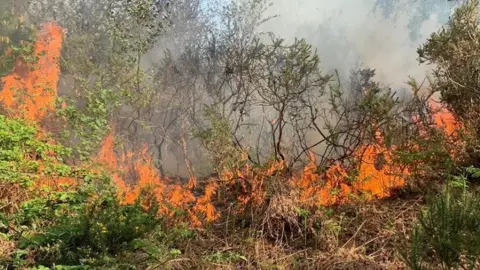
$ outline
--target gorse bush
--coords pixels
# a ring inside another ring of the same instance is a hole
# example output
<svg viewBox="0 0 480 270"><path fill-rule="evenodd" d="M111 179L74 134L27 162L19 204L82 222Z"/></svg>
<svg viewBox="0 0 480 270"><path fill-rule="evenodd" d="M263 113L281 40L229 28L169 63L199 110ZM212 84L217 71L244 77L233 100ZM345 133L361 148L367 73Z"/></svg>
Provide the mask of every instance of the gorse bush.
<svg viewBox="0 0 480 270"><path fill-rule="evenodd" d="M458 7L445 27L433 34L418 51L421 62L428 62L436 65L430 81L432 94L439 93L442 105L446 106L463 128L456 135L449 138L428 134L426 151L419 152L415 162L429 169L423 176L431 181L431 176L443 171L443 178L450 173L464 171L470 180L478 180L479 168L457 169L463 166L478 166L479 157L478 144L479 125L478 118L478 62L479 12L477 0L468 0ZM453 181L447 181L447 188L439 194L431 197L424 212L418 217L418 223L411 234L407 245L401 249L401 256L411 269L423 269L431 267L447 269L479 269L480 249L480 194L472 188L466 186L467 176L453 177ZM413 157L408 150L405 156ZM435 137L439 140L430 140Z"/></svg>
<svg viewBox="0 0 480 270"><path fill-rule="evenodd" d="M58 98L58 105L57 115L66 119L65 124L69 127L64 129L60 137L64 141L66 145L72 145L73 153L83 160L88 160L96 149L99 147L100 143L107 134L109 130L109 117L114 108L118 107L119 97L112 90L102 89L92 93L86 94L83 98L86 104L84 108L80 109L71 104L75 104L75 100Z"/></svg>
<svg viewBox="0 0 480 270"><path fill-rule="evenodd" d="M480 162L480 155L478 137L480 133L479 110L478 104L480 100L479 87L479 48L480 29L479 0L466 0L454 12L445 26L437 32L432 34L428 40L418 50L420 62L424 62L435 65L430 81L431 92L439 95L440 100L463 126L466 145L466 153L463 166L476 165Z"/></svg>
<svg viewBox="0 0 480 270"><path fill-rule="evenodd" d="M158 224L159 220L155 218L155 213L145 211L139 204L124 206L120 205L113 192L105 191L105 186L86 184L78 190L67 192L56 192L45 198L37 198L24 203L21 212L15 216L15 222L22 228L26 228L18 243L18 248L23 249L35 255L37 263L44 265L60 264L69 265L86 264L92 266L103 264L108 257L113 257L122 251L133 248L132 241L143 236L155 228Z"/></svg>
<svg viewBox="0 0 480 270"><path fill-rule="evenodd" d="M465 186L461 189L450 186L442 193L430 198L425 211L421 213L418 219L418 223L414 229L407 245L400 252L407 265L412 269L424 269L428 266L436 265L440 266L444 269L476 269L478 266L478 260L480 257L480 221L478 217L480 216L480 193L468 191Z"/></svg>
<svg viewBox="0 0 480 270"><path fill-rule="evenodd" d="M134 241L144 236L158 226L161 220L156 215L158 208L154 205L147 210L139 203L131 205L122 205L118 199L116 189L108 175L97 168L96 172L88 167L72 167L62 161L71 151L61 146L47 143L48 138L40 139L35 128L17 120L12 120L0 115L0 186L2 190L2 210L10 209L9 212L2 211L2 236L6 242L15 243L16 249L9 254L2 254L2 263L14 265L18 267L32 264L45 265L87 265L94 266L116 261L115 256L123 251L132 249Z"/></svg>
<svg viewBox="0 0 480 270"><path fill-rule="evenodd" d="M70 153L69 149L60 146L47 143L44 139L39 139L35 128L26 124L20 120L11 120L0 114L0 187L2 190L2 197L0 198L2 209L8 211L18 208L17 202L21 202L22 198L27 198L28 191L35 192L33 185L35 181L41 178L68 176L72 172L71 168L62 162L64 157Z"/></svg>
<svg viewBox="0 0 480 270"><path fill-rule="evenodd" d="M436 33L433 33L427 41L418 51L421 62L432 63L436 65L432 82L432 89L441 93L441 99L455 115L464 121L471 120L478 116L478 103L480 96L474 89L478 89L478 63L479 55L478 53L479 45L477 41L480 35L479 22L478 0L467 0L460 7L456 9L446 26Z"/></svg>

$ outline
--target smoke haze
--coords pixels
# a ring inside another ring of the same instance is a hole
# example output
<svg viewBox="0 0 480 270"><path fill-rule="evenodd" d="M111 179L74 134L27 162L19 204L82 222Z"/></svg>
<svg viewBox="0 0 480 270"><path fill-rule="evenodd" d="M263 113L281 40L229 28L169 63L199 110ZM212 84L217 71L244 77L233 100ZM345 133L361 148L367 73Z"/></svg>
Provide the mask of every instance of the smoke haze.
<svg viewBox="0 0 480 270"><path fill-rule="evenodd" d="M375 80L402 92L407 89L406 82L409 76L422 81L430 67L426 65L420 65L417 59L417 49L430 35L446 23L455 5L445 0L338 0L274 0L264 17L277 16L271 19L261 26L259 30L266 32L272 32L278 37L291 41L295 38L305 38L317 51L320 57L322 70L332 75L336 68L339 72L342 80L348 79L351 71L360 68L371 68L376 70ZM187 25L198 25L198 21L193 23L187 18L180 17L176 18L177 24L162 40L159 44L146 58L150 61L154 62L163 57L163 50L169 48L174 57L180 53L179 49L183 47L178 45L192 42L200 31ZM166 168L175 168L180 162L171 158L165 158ZM200 4L204 9L216 0L204 0ZM246 140L253 141L257 135L254 131L251 135L245 134ZM252 112L252 116L260 119L261 113ZM180 175L184 169L180 167ZM210 18L214 23L215 18Z"/></svg>
<svg viewBox="0 0 480 270"><path fill-rule="evenodd" d="M285 0L275 0L269 11L269 15L278 15L278 17L269 21L263 26L263 30L274 32L277 36L290 40L294 38L304 38L317 49L325 71L339 70L341 76L348 76L350 70L360 67L366 67L376 69L376 80L398 89L404 87L409 75L420 80L424 77L428 67L424 65L420 66L417 60L416 50L426 39L433 32L437 31L447 20L454 5L445 1L433 0L359 0L355 1L345 0L299 0L295 1Z"/></svg>

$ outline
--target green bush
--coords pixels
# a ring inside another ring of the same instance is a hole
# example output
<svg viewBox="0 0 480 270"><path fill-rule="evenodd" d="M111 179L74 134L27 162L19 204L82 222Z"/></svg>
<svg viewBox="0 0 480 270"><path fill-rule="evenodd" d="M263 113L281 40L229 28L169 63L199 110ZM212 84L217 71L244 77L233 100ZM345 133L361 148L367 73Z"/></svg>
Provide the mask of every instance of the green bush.
<svg viewBox="0 0 480 270"><path fill-rule="evenodd" d="M133 249L134 241L141 238L155 229L161 220L157 215L158 207L154 206L146 210L140 203L140 199L135 205L122 205L118 199L116 189L109 175L101 170L94 172L87 166L81 167L68 166L63 159L70 154L70 150L62 146L49 143L47 138L40 139L35 128L21 121L0 116L0 184L3 196L0 200L2 204L2 238L15 243L16 249L10 254L10 258L2 258L2 263L13 264L18 267L28 265L88 265L93 266L112 263L118 254ZM40 188L36 181L47 179L58 179L58 177L69 177L75 184L67 188L59 189ZM17 198L16 202L11 198Z"/></svg>
<svg viewBox="0 0 480 270"><path fill-rule="evenodd" d="M44 265L51 265L55 263L65 265L75 265L84 264L92 266L105 263L116 255L132 248L133 241L142 237L147 233L155 229L160 220L156 218L156 208L145 211L140 204L130 205L121 205L116 197L114 190L106 183L102 185L92 183L83 185L77 190L66 192L55 192L46 198L38 197L23 204L22 211L15 216L15 224L22 229L23 234L18 239L19 249L26 250L28 254L33 254L37 263ZM102 179L91 179L96 182Z"/></svg>
<svg viewBox="0 0 480 270"><path fill-rule="evenodd" d="M17 60L21 60L25 62L32 62L36 60L33 48L34 30L35 30L33 26L26 23L16 14L12 10L12 1L2 1L0 4L0 78L12 72ZM1 87L2 82L0 82L0 89Z"/></svg>
<svg viewBox="0 0 480 270"><path fill-rule="evenodd" d="M480 256L480 194L476 192L467 191L465 184L463 184L463 189L459 190L458 185L467 180L462 177L456 179L462 181L451 182L450 186L441 193L431 198L428 202L426 209L420 215L407 245L400 250L401 255L404 260L411 269L424 269L428 266L436 266L441 265L443 269L474 269Z"/></svg>

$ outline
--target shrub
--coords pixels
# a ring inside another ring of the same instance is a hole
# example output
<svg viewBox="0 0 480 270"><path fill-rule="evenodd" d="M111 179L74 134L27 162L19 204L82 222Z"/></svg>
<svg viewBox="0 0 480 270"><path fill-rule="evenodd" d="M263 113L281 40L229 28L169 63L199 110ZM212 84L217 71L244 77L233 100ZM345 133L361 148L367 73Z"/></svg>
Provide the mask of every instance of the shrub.
<svg viewBox="0 0 480 270"><path fill-rule="evenodd" d="M139 203L132 205L121 205L116 197L115 191L107 179L95 178L81 186L76 190L64 192L55 192L46 197L38 197L24 203L21 211L15 217L15 224L23 231L22 236L18 238L18 248L26 251L34 256L36 262L45 265L51 265L55 263L69 265L86 264L92 266L102 264L124 251L131 249L133 241L142 237L156 227L160 220L156 218L156 209L152 208L146 212Z"/></svg>
<svg viewBox="0 0 480 270"><path fill-rule="evenodd" d="M440 265L445 269L474 269L480 256L480 221L478 218L480 214L480 193L467 191L465 184L462 191L450 185L441 193L431 198L430 199L424 212L421 213L418 219L418 223L412 233L407 245L401 249L400 254L404 260L411 269L423 269L429 265ZM467 179L463 178L456 178L465 182ZM461 183L457 181L453 183Z"/></svg>
<svg viewBox="0 0 480 270"><path fill-rule="evenodd" d="M2 210L2 239L9 247L13 243L15 250L8 253L8 258L1 258L4 263L19 266L36 264L47 265L59 264L68 265L80 265L85 264L93 266L104 264L117 260L115 256L132 248L135 241L155 229L161 220L157 216L158 207L154 205L147 210L140 204L141 198L134 205L122 205L117 196L117 192L109 175L98 167L94 169L86 165L79 167L67 165L63 160L72 152L67 148L51 143L47 136L38 134L36 128L21 121L0 116L0 187L3 193L0 199Z"/></svg>

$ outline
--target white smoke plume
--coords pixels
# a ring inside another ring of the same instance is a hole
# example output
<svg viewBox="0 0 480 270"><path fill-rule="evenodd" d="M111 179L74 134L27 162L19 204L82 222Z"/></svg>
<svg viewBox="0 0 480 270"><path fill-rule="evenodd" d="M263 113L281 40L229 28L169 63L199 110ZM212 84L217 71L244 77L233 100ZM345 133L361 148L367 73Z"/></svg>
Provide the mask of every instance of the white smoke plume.
<svg viewBox="0 0 480 270"><path fill-rule="evenodd" d="M260 26L259 31L272 32L278 37L291 41L295 38L303 38L316 48L322 62L320 67L327 73L332 74L336 68L343 79L348 79L350 71L360 68L371 68L376 70L375 80L401 91L407 88L406 82L410 76L422 81L430 67L418 64L416 50L432 32L436 31L446 22L454 4L445 0L291 0L271 0L272 4L264 15L266 17L279 15ZM172 17L173 26L169 28L156 47L143 57L143 67L148 69L163 58L165 49L169 50L173 58L178 58L187 44L194 44L200 41L199 32L209 24L222 24L221 20L216 20L215 16L192 16L207 10L209 5L226 4L231 1L222 2L222 0L198 0L199 6L192 5L195 1L182 3ZM163 164L170 173L186 176L186 170L183 163L183 155L177 146L173 150L165 149ZM201 157L197 159L192 157L197 173L206 161ZM245 140L254 142L258 131L251 133L245 132ZM191 140L189 147L189 152L200 147ZM252 118L261 119L261 113L252 111ZM232 0L240 3L246 0Z"/></svg>
<svg viewBox="0 0 480 270"><path fill-rule="evenodd" d="M421 80L424 76L429 66L418 64L416 50L428 37L431 33L437 31L442 25L446 23L455 3L439 0L339 0L335 1L327 0L275 0L272 5L267 15L278 15L278 17L269 21L263 26L263 30L273 32L278 36L287 40L295 38L304 38L318 50L325 71L336 69L344 76L348 76L350 70L360 67L365 67L376 69L376 80L389 85L396 89L404 87L409 75Z"/></svg>
<svg viewBox="0 0 480 270"><path fill-rule="evenodd" d="M342 79L348 79L350 71L360 68L371 68L376 70L375 80L401 91L407 89L407 82L409 75L421 82L431 67L424 65L419 65L416 50L429 36L447 22L449 15L456 4L445 0L294 0L271 0L272 5L268 8L264 17L276 16L260 26L259 31L272 32L278 37L290 41L296 38L303 38L315 48L320 56L322 69L327 73L332 74L334 70L338 70ZM167 47L175 54L179 51L178 43L164 42L172 39L168 37L148 57L150 61L163 56L160 52ZM199 31L180 31L188 24L184 23L173 29L172 35L192 37ZM210 4L218 4L218 0L201 0L201 6L206 7ZM245 139L253 141L258 134L249 134L253 137ZM213 23L221 23L210 16ZM259 118L259 113L251 112L255 117ZM232 0L241 3L243 0ZM165 167L172 167L171 163Z"/></svg>

